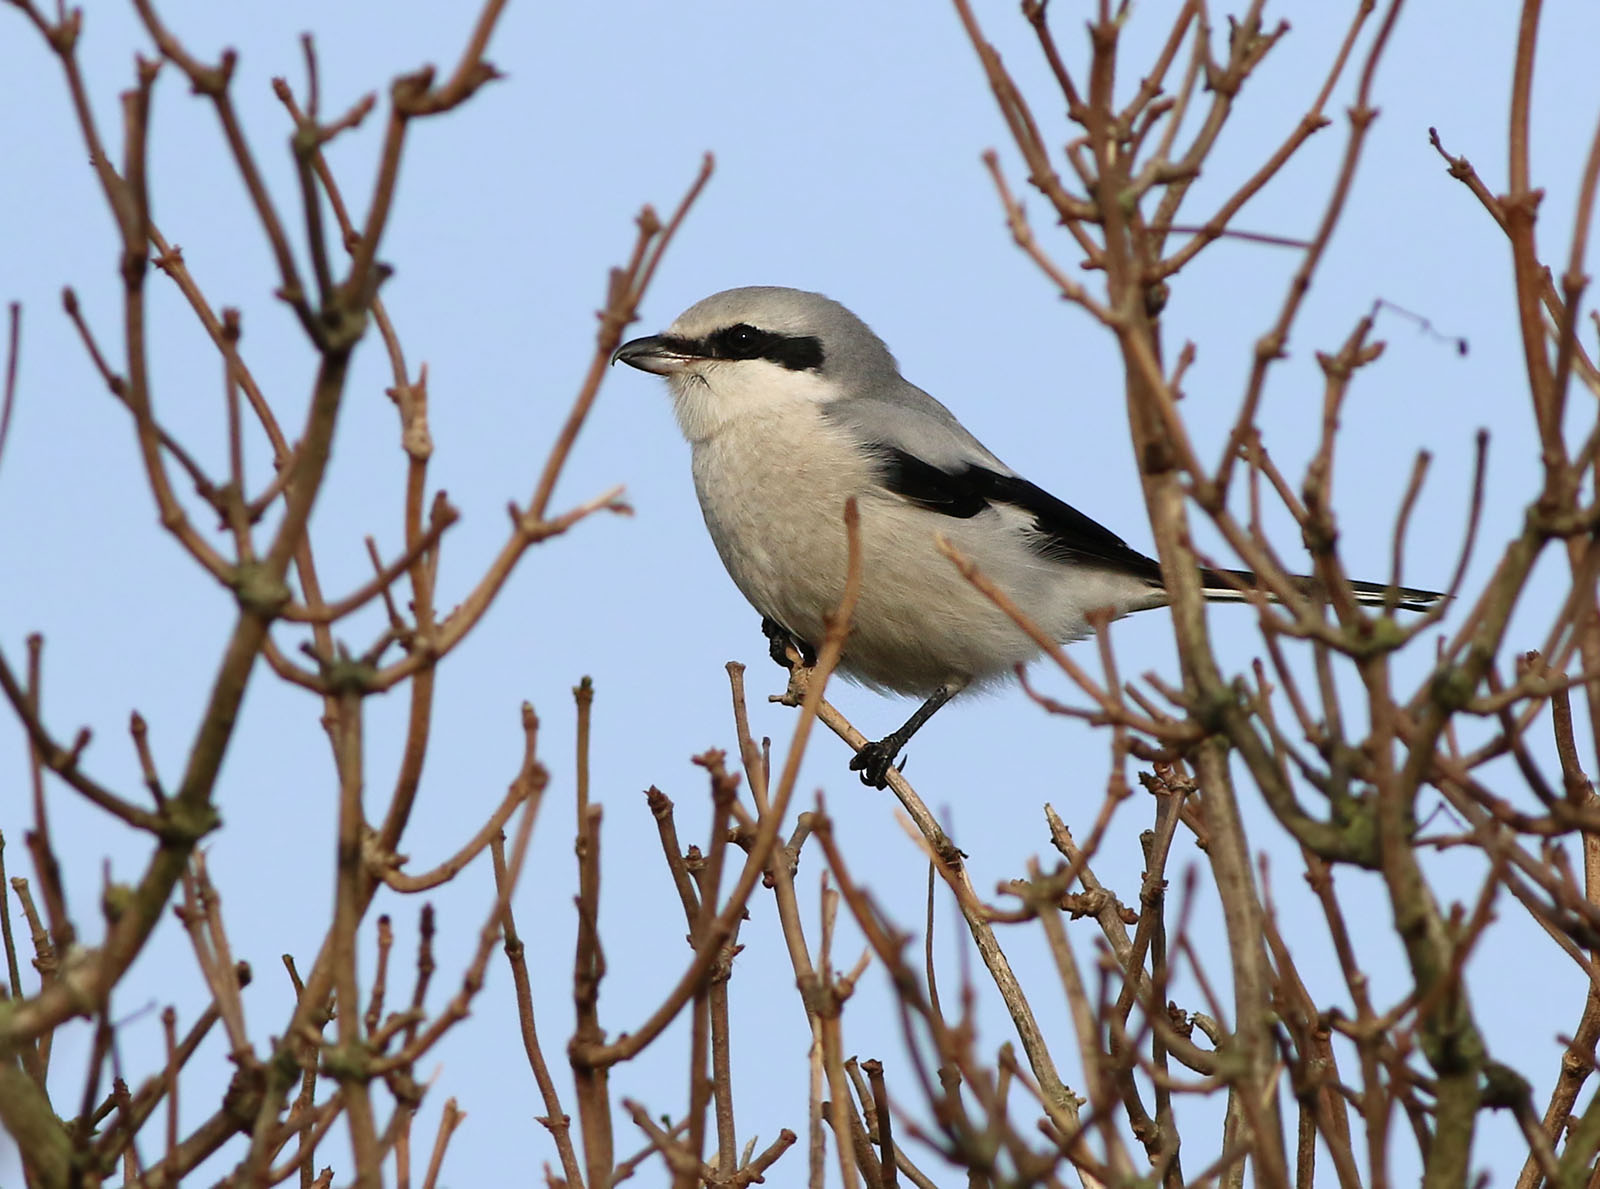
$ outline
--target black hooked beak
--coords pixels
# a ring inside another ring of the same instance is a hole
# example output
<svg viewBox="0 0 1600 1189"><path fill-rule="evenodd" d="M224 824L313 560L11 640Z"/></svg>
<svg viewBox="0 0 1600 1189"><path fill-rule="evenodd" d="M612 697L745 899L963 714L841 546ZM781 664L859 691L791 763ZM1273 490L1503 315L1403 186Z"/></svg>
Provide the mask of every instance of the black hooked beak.
<svg viewBox="0 0 1600 1189"><path fill-rule="evenodd" d="M660 375L669 375L684 369L696 357L683 350L684 345L681 341L661 336L644 336L623 344L611 355L611 363L623 362L638 369Z"/></svg>

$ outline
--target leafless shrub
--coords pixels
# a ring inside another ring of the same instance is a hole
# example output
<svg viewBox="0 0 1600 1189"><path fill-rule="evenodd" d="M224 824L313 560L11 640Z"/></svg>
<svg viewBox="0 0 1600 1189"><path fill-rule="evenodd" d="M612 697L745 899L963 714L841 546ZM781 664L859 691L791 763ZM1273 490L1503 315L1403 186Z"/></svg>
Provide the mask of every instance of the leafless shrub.
<svg viewBox="0 0 1600 1189"><path fill-rule="evenodd" d="M578 932L565 1071L547 1058L513 896L540 804L552 786L532 707L522 707L523 757L502 801L452 856L429 872L407 871L399 849L417 799L438 667L474 627L526 551L599 511L627 511L618 489L557 512L552 494L610 355L710 164L666 223L645 207L627 263L612 272L591 364L526 505L512 507L506 543L454 612L437 607L438 553L458 512L430 490L427 374L410 370L381 296L380 247L412 124L465 103L496 75L485 54L501 5L490 2L446 80L425 69L394 80L370 207L354 217L322 150L380 108L375 96L326 118L310 39L305 90L276 87L294 134L308 262L303 266L239 129L229 87L233 59L196 60L144 0L134 2L160 58L139 62L114 163L86 103L76 51L81 15L11 2L61 65L119 242L125 351L113 356L69 289L64 305L107 388L128 413L163 527L238 610L182 773L161 772L138 713L130 721L145 788L134 796L90 775L87 731L69 739L42 708L43 641L0 661L0 684L30 743L27 849L34 874L5 888L27 926L37 977L24 978L10 910L2 914L9 997L0 1006L0 1113L33 1185L171 1185L223 1153L228 1184L330 1184L336 1158L357 1184L411 1183L411 1120L428 1087L417 1065L469 1012L500 946L515 990L519 1029L554 1154L548 1184L610 1186L655 1160L676 1186L742 1186L773 1176L820 1185L1220 1183L1382 1185L1413 1164L1429 1185L1466 1185L1483 1111L1509 1110L1527 1146L1520 1186L1596 1184L1600 1097L1577 1109L1600 1042L1600 804L1588 775L1600 761L1599 418L1569 406L1600 394L1600 374L1579 338L1600 132L1587 152L1576 227L1564 261L1540 255L1528 142L1538 3L1526 2L1514 60L1510 177L1502 195L1434 135L1443 163L1508 238L1542 474L1483 589L1468 589L1489 443L1480 435L1449 607L1408 618L1396 613L1409 521L1429 465L1420 455L1395 518L1389 607L1358 607L1340 557L1333 477L1342 402L1381 352L1371 312L1324 354L1321 443L1298 480L1279 469L1259 420L1262 393L1343 214L1374 114L1373 82L1401 4L1356 4L1299 121L1216 208L1186 218L1193 182L1286 26L1267 24L1259 0L1219 33L1203 0L1185 0L1152 62L1123 61L1124 7L1101 2L1088 22L1086 67L1074 69L1041 0L1022 5L1057 92L1024 96L964 0L954 4L1060 242L1042 239L995 154L987 160L1014 241L1120 348L1131 438L1172 605L1181 681L1122 674L1107 622L1092 653L1039 642L1081 696L1071 705L1029 689L1042 709L1102 728L1109 754L1102 801L1075 831L1047 805L1041 834L1058 858L1028 864L989 901L974 887L960 849L900 772L889 781L928 860L927 921L896 923L842 853L824 803L800 809L798 766L817 721L857 748L865 740L823 696L848 635L859 565L813 668L795 667L784 699L799 710L781 758L750 731L742 667L729 665L737 755L702 753L711 817L702 845L684 846L669 797L647 796L690 949L647 1019L621 1032L599 1010L607 963L598 902L609 869L588 772L591 686L579 684L576 770ZM338 776L337 893L320 953L307 972L287 963L296 1005L269 1046L254 1039L239 991L267 974L240 961L200 843L214 826L219 772L256 658L318 700ZM304 425L288 433L239 352L239 315L213 307L149 212L146 154L152 89L174 71L213 109L317 368ZM306 525L323 482L352 350L371 325L387 347L404 452L403 552L386 560L368 540L373 578L337 598L324 595ZM1164 341L1161 311L1187 266L1222 237L1262 238L1298 253L1299 267L1263 335L1220 456L1203 458L1179 400L1194 347ZM770 894L812 1040L810 1066L774 1072L809 1084L809 1116L758 1150L737 1128L729 996L749 904ZM1493 1052L1462 972L1496 914L1544 937L1589 980L1561 1067L1537 1090ZM141 332L152 263L190 304L224 365L228 458L219 468L163 427ZM169 906L186 929L211 1006L185 1030L164 1013L165 1063L130 1076L118 1068L109 998ZM431 1007L434 923L424 909L409 988L380 894L415 895L449 881L488 852L496 893L446 1002ZM1342 161L1311 239L1292 242L1235 227L1237 215L1332 118L1332 96L1353 78ZM95 927L68 900L61 870L95 862L51 831L46 782L56 780L148 841L141 878L105 887ZM1196 521L1210 525L1272 594L1251 593L1263 658L1232 674L1214 652L1197 580ZM1241 804L1261 797L1320 904L1340 981L1322 986L1296 960L1319 941L1283 925ZM1378 999L1337 877L1352 870L1377 874L1408 969L1403 994ZM411 700L398 777L381 807L368 796L365 698L394 688ZM1535 561L1563 553L1570 581L1536 649L1507 661L1508 628ZM226 1095L199 1125L179 1125L183 1072L219 1023L234 1072ZM941 995L932 954L934 902L943 895L959 908L985 973ZM611 1079L687 1015L685 1080L616 1092ZM873 965L892 985L901 1038L852 1034L851 995ZM1113 821L1140 819L1143 880L1120 891L1096 876ZM49 1073L54 1035L78 1016L94 1023L92 1058L74 1095ZM1426 864L1434 850L1475 854L1483 879L1472 904L1451 904ZM1004 952L1007 934L1038 929L1056 978L1021 981ZM994 994L1010 1013L1020 1050L979 1044L975 1003ZM1209 880L1229 940L1225 955L1194 944L1199 880ZM1316 581L1303 584L1266 526L1284 512L1298 525ZM260 432L272 447L276 474L257 490L244 481L245 436ZM334 634L357 610L381 601L388 626L357 647ZM0 450L15 398L20 315L12 307ZM461 1111L450 1100L423 1181L435 1185ZM1052 997L1067 1005L1070 1031L1050 1036L1031 1006ZM1393 658L1433 648L1422 682L1402 688ZM950 562L1009 613L1007 594L951 548ZM1038 113L1063 104L1072 136L1061 153ZM1547 707L1558 772L1528 742ZM867 946L839 955L841 908ZM1114 80L1132 68L1143 81L1121 105ZM1447 826L1421 824L1432 797L1448 805ZM377 948L370 978L355 961L362 938ZM348 1137L348 1156L327 1157L329 1133ZM298 659L272 630L306 637ZM1168 894L1178 853L1190 874ZM816 931L800 904L817 889Z"/></svg>

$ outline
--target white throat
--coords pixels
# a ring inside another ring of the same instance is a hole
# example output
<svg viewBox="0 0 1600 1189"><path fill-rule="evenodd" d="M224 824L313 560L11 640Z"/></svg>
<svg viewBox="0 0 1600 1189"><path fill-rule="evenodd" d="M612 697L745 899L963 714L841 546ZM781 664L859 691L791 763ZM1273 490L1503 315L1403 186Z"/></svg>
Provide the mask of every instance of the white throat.
<svg viewBox="0 0 1600 1189"><path fill-rule="evenodd" d="M804 405L816 409L843 395L835 383L810 370L791 370L771 361L759 360L705 361L668 377L676 417L686 440L697 444L710 440L731 424L757 422L770 416L792 414Z"/></svg>

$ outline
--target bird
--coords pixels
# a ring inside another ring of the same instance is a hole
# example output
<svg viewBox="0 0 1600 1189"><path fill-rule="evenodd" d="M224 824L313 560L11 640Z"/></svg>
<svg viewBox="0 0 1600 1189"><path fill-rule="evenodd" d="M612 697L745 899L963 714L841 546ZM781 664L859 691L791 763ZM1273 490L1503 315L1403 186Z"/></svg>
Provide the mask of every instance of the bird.
<svg viewBox="0 0 1600 1189"><path fill-rule="evenodd" d="M838 667L845 677L877 691L921 698L922 704L899 729L860 748L849 764L867 785L881 789L907 742L951 697L1007 679L1041 651L1033 639L961 574L936 545L940 536L973 561L1031 621L1062 643L1085 637L1096 611L1118 617L1168 604L1160 565L1097 522L1016 473L970 433L944 404L903 377L887 345L854 312L822 294L773 285L719 291L689 307L663 332L622 343L611 359L665 378L678 424L690 447L693 482L710 537L732 581L760 614L775 658L783 662L786 643L810 664L843 593L849 566L844 506L854 498L859 516L860 592ZM1443 599L1439 592L1354 581L1358 602L1421 611ZM1245 601L1241 588L1258 585L1252 572L1202 569L1204 595L1214 601Z"/></svg>

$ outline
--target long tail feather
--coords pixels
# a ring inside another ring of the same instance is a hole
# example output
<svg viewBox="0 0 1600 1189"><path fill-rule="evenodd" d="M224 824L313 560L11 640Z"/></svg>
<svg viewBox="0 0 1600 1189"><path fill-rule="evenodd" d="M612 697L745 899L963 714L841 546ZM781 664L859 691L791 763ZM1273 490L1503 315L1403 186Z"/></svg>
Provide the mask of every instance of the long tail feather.
<svg viewBox="0 0 1600 1189"><path fill-rule="evenodd" d="M1205 598L1214 601L1248 601L1246 590L1261 590L1272 598L1271 592L1265 589L1256 575L1250 571L1204 569L1202 573ZM1396 608L1409 611L1426 611L1446 598L1443 592L1407 587L1397 587L1393 592ZM1350 584L1359 603L1374 606L1383 606L1391 595L1391 588L1386 584L1352 580ZM1323 588L1317 579L1306 576L1295 576L1291 580L1300 590L1314 595Z"/></svg>

